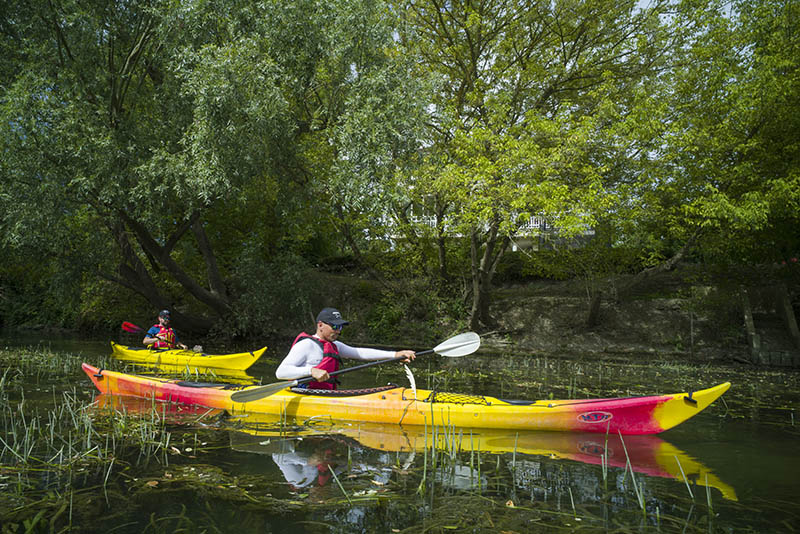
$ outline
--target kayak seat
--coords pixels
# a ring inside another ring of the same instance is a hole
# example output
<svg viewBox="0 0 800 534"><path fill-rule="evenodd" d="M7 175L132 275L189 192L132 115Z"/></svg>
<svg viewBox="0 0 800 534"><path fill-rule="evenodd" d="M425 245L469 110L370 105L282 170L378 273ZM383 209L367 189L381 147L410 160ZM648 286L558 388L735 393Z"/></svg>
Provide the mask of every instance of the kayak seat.
<svg viewBox="0 0 800 534"><path fill-rule="evenodd" d="M394 384L387 384L389 385L372 388L358 389L341 389L337 390L315 389L311 389L299 387L295 387L291 388L291 392L307 395L332 397L343 396L355 396L371 394L398 388L398 386Z"/></svg>

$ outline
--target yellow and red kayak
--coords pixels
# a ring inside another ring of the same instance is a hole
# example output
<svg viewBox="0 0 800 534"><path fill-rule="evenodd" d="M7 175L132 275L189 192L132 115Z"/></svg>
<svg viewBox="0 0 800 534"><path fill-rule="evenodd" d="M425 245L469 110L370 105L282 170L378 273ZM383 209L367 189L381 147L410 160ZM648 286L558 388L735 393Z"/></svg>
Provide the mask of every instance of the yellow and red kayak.
<svg viewBox="0 0 800 534"><path fill-rule="evenodd" d="M156 366L163 365L176 366L182 368L188 367L192 369L224 369L244 371L254 364L265 352L267 346L255 351L222 355L212 355L190 350L176 349L151 349L143 346L137 347L121 345L111 341L112 357L129 362Z"/></svg>
<svg viewBox="0 0 800 534"><path fill-rule="evenodd" d="M271 396L245 403L235 402L230 398L233 393L253 386L222 384L201 385L183 381L133 375L98 369L85 363L82 368L102 393L149 398L224 410L233 415L245 413L277 414L286 419L301 420L322 416L341 421L363 421L417 426L442 425L466 428L484 428L638 434L654 434L672 428L702 411L731 387L729 382L711 388L687 393L625 398L522 401L510 401L487 396L477 396L419 390L393 386L353 391L341 390L322 394L297 388L283 390Z"/></svg>

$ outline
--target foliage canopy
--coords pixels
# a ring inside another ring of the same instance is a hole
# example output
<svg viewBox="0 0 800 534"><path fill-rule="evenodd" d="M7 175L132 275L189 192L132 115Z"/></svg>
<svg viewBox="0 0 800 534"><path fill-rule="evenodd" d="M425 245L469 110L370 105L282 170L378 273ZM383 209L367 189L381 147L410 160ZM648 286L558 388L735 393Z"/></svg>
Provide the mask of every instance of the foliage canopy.
<svg viewBox="0 0 800 534"><path fill-rule="evenodd" d="M383 287L380 299L395 320L402 302L420 306L410 293L435 290L441 299L461 300L467 307L433 303L423 317L432 317L437 307L460 311L472 329L491 327L492 282L499 263L535 215L559 232L548 246L568 251L562 258L539 254L527 271L584 273L593 293L603 288L592 280L663 263L692 251L706 262L753 265L787 260L798 255L800 96L799 4L780 0L607 2L489 0L480 2L323 0L179 3L153 0L27 2L4 0L0 28L0 231L0 314L6 321L75 323L113 303L119 313L172 306L177 323L187 330L258 334L277 322L299 324L330 296L313 267L345 254ZM582 254L568 248L590 228L598 238ZM385 330L386 317L371 321Z"/></svg>

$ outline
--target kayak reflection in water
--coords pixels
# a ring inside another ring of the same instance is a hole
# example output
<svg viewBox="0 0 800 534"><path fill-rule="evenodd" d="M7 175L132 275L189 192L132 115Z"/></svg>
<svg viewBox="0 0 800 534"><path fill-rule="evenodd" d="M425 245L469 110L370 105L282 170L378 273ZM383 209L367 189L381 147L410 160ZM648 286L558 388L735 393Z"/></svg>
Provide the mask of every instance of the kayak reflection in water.
<svg viewBox="0 0 800 534"><path fill-rule="evenodd" d="M170 310L163 310L159 313L158 320L158 324L153 325L147 332L143 340L143 344L151 348L164 348L171 349L177 346L185 350L189 348L186 345L180 342L170 324Z"/></svg>
<svg viewBox="0 0 800 534"><path fill-rule="evenodd" d="M349 322L343 319L341 313L334 308L326 307L318 314L315 335L310 335L304 332L297 336L289 352L276 371L276 378L283 380L292 380L312 376L316 382L308 382L308 389L336 389L336 380L328 374L339 369L342 357L359 360L380 360L404 357L406 363L415 359L415 352L410 350L390 351L367 348L352 347L337 340L341 331Z"/></svg>

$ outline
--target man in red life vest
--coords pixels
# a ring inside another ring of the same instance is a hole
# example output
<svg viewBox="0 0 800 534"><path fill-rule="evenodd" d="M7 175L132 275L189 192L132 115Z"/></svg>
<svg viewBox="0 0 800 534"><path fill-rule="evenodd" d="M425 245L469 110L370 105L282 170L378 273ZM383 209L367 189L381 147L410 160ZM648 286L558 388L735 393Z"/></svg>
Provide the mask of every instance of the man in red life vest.
<svg viewBox="0 0 800 534"><path fill-rule="evenodd" d="M159 323L151 327L147 332L143 340L143 344L152 348L167 348L171 349L177 346L185 350L189 347L179 341L174 331L170 326L170 314L169 310L162 310L158 317Z"/></svg>
<svg viewBox="0 0 800 534"><path fill-rule="evenodd" d="M350 322L343 319L341 313L334 308L326 307L317 316L316 331L313 336L304 332L298 335L289 352L276 371L276 378L284 380L291 380L311 376L316 381L308 383L308 389L336 389L336 384L329 374L339 368L342 358L361 360L377 360L403 357L408 361L415 359L415 354L412 350L389 351L367 348L352 347L337 340L342 328Z"/></svg>

